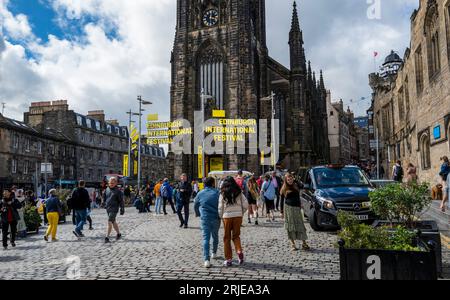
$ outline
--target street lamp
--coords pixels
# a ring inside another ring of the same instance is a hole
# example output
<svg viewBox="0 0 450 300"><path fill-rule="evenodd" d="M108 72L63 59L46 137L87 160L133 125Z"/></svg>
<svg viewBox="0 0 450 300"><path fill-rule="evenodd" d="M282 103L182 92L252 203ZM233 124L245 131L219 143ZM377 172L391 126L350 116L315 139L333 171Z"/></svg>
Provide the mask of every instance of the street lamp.
<svg viewBox="0 0 450 300"><path fill-rule="evenodd" d="M137 113L132 112L131 108L130 111L125 114L128 114L129 116L129 124L128 128L129 132L128 149L128 177L131 177L131 149L132 139L130 130L131 128L131 124L136 122L134 121L132 121L132 116L139 116L139 114Z"/></svg>
<svg viewBox="0 0 450 300"><path fill-rule="evenodd" d="M138 112L139 118L139 133L138 152L138 196L141 188L141 140L142 120L142 112L145 111L142 107L144 105L152 105L153 103L149 101L142 100L142 96L138 96L137 101L138 99L139 105L139 114Z"/></svg>
<svg viewBox="0 0 450 300"><path fill-rule="evenodd" d="M271 155L275 158L276 158L275 151L276 147L275 128L275 119L276 115L275 102L274 104L276 94L272 92L271 91L271 95L268 97L263 98L260 100L265 101L271 101L272 116L271 127L271 143L272 153ZM275 172L276 170L276 163L277 163L274 159L273 164L273 168Z"/></svg>
<svg viewBox="0 0 450 300"><path fill-rule="evenodd" d="M205 121L205 101L207 101L209 99L213 99L214 97L210 95L206 95L204 91L204 89L202 89L201 94L201 102L202 122L202 162L201 160L202 166L202 176L205 177L205 157L204 152L205 154L204 147L204 135L205 129L204 125ZM204 178L200 178L201 180Z"/></svg>

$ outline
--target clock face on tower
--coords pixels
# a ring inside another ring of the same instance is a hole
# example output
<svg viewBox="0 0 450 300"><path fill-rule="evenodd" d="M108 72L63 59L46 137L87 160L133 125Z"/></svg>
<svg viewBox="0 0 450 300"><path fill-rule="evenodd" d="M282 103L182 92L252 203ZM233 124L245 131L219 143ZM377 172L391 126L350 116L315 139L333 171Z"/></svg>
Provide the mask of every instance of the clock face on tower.
<svg viewBox="0 0 450 300"><path fill-rule="evenodd" d="M217 24L219 20L219 14L217 10L215 9L209 9L204 13L203 20L204 25L209 27L213 26Z"/></svg>

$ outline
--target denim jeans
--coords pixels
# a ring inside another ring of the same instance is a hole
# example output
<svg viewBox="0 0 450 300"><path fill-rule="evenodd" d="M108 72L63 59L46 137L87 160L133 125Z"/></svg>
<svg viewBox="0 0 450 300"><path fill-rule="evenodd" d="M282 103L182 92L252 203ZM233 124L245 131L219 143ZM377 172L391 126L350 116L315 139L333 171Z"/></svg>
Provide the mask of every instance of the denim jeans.
<svg viewBox="0 0 450 300"><path fill-rule="evenodd" d="M162 199L161 197L157 197L156 199L155 208L156 214L161 214L161 209Z"/></svg>
<svg viewBox="0 0 450 300"><path fill-rule="evenodd" d="M87 209L83 210L77 210L75 211L76 217L76 224L77 222L76 229L75 227L76 232L80 233L83 231L83 227L85 224L87 220Z"/></svg>
<svg viewBox="0 0 450 300"><path fill-rule="evenodd" d="M218 220L202 220L201 222L201 226L203 238L203 250L204 260L209 262L211 254L210 249L210 240L212 236L213 242L213 249L212 253L217 254L219 242L219 237L220 219L216 219Z"/></svg>

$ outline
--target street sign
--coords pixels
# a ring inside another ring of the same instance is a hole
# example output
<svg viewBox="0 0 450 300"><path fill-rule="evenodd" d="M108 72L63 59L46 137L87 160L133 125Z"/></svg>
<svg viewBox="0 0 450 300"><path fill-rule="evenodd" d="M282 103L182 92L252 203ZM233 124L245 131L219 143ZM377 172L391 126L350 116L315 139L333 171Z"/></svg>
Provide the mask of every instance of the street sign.
<svg viewBox="0 0 450 300"><path fill-rule="evenodd" d="M41 163L41 174L50 174L54 173L52 171L52 163Z"/></svg>
<svg viewBox="0 0 450 300"><path fill-rule="evenodd" d="M159 119L159 115L157 114L149 114L147 117L147 121L158 121Z"/></svg>
<svg viewBox="0 0 450 300"><path fill-rule="evenodd" d="M213 110L212 114L213 116L213 118L224 118L226 117L226 113L225 110Z"/></svg>

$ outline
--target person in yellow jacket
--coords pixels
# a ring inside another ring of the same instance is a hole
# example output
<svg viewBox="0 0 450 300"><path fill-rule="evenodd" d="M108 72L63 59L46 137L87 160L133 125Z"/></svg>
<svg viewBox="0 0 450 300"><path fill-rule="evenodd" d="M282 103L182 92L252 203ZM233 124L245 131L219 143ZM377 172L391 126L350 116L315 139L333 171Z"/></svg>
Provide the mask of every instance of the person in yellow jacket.
<svg viewBox="0 0 450 300"><path fill-rule="evenodd" d="M163 183L163 180L159 180L159 181L155 186L153 191L156 198L155 209L156 215L161 215L162 199L160 191L160 190Z"/></svg>

